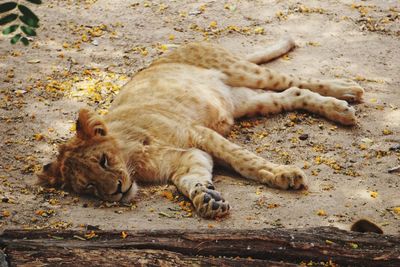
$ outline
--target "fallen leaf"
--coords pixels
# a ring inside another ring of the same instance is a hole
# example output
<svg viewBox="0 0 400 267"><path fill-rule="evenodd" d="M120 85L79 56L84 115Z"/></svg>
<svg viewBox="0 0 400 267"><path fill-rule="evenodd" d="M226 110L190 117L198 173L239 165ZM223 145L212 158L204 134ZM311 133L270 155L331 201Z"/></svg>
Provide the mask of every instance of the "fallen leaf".
<svg viewBox="0 0 400 267"><path fill-rule="evenodd" d="M173 216L164 212L159 212L158 214L161 216L169 218L172 218Z"/></svg>
<svg viewBox="0 0 400 267"><path fill-rule="evenodd" d="M163 191L162 194L162 196L166 198L171 201L175 200L174 199L174 198L173 194L169 191Z"/></svg>
<svg viewBox="0 0 400 267"><path fill-rule="evenodd" d="M399 207L395 207L392 209L394 213L400 215L400 205Z"/></svg>
<svg viewBox="0 0 400 267"><path fill-rule="evenodd" d="M257 34L264 34L264 32L265 32L263 27L257 27L254 29L254 33Z"/></svg>
<svg viewBox="0 0 400 267"><path fill-rule="evenodd" d="M37 134L33 134L35 135L33 136L36 141L40 141L44 139L44 135L39 133L35 133Z"/></svg>
<svg viewBox="0 0 400 267"><path fill-rule="evenodd" d="M218 27L217 26L217 22L215 21L211 21L209 25L209 27L214 28Z"/></svg>
<svg viewBox="0 0 400 267"><path fill-rule="evenodd" d="M393 132L390 130L386 128L384 129L383 129L382 133L385 135L391 135Z"/></svg>
<svg viewBox="0 0 400 267"><path fill-rule="evenodd" d="M92 231L84 235L86 239L91 239L98 236L99 235L96 235L95 231Z"/></svg>
<svg viewBox="0 0 400 267"><path fill-rule="evenodd" d="M76 235L73 236L73 237L80 240L85 241L86 241L86 239L80 236Z"/></svg>
<svg viewBox="0 0 400 267"><path fill-rule="evenodd" d="M4 217L8 217L12 214L7 210L3 210L2 215Z"/></svg>
<svg viewBox="0 0 400 267"><path fill-rule="evenodd" d="M358 248L358 244L354 243L349 243L350 247L354 249L357 249Z"/></svg>
<svg viewBox="0 0 400 267"><path fill-rule="evenodd" d="M122 231L121 234L122 239L125 239L128 235L126 232Z"/></svg>
<svg viewBox="0 0 400 267"><path fill-rule="evenodd" d="M320 216L327 216L327 213L322 209L321 209L317 211L317 215Z"/></svg>

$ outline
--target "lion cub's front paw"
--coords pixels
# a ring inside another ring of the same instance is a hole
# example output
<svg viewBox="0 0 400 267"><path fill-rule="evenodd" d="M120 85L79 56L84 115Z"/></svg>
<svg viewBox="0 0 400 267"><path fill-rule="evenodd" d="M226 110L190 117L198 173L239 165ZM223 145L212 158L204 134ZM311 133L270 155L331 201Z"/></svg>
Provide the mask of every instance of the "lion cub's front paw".
<svg viewBox="0 0 400 267"><path fill-rule="evenodd" d="M275 173L274 182L272 186L281 189L296 189L294 190L302 189L306 189L308 188L307 183L307 179L305 174L302 170L297 167L287 165L282 165L273 170L274 175Z"/></svg>
<svg viewBox="0 0 400 267"><path fill-rule="evenodd" d="M192 192L191 197L194 206L198 215L205 218L211 218L220 217L224 216L229 213L230 207L228 202L224 200L220 193L215 190L207 188L201 185Z"/></svg>

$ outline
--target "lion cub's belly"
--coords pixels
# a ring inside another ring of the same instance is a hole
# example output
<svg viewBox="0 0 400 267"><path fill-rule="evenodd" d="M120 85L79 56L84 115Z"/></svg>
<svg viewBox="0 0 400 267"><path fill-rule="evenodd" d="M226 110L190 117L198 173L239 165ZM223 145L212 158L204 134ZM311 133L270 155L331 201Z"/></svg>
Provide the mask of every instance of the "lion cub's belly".
<svg viewBox="0 0 400 267"><path fill-rule="evenodd" d="M214 70L208 70L189 65L179 64L160 64L149 68L135 75L131 81L125 85L114 102L111 111L122 106L128 106L132 108L145 110L151 109L163 116L170 116L175 118L180 123L200 124L209 127L222 134L226 134L233 123L233 114L234 108L230 89L223 81L225 77L221 72Z"/></svg>

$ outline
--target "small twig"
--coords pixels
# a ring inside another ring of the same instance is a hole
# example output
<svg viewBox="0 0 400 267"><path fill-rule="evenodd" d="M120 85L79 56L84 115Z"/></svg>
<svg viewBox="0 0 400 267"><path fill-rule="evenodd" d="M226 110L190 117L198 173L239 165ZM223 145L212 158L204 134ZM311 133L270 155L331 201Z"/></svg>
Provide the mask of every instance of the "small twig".
<svg viewBox="0 0 400 267"><path fill-rule="evenodd" d="M400 172L400 165L395 167L394 167L388 170L388 173L391 173Z"/></svg>

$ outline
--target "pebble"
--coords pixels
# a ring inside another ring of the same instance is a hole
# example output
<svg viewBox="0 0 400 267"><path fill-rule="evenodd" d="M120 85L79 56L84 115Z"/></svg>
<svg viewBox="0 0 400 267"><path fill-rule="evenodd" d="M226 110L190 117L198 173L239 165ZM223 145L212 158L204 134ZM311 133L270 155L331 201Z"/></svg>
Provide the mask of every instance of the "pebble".
<svg viewBox="0 0 400 267"><path fill-rule="evenodd" d="M397 144L389 148L390 151L400 151L400 144Z"/></svg>
<svg viewBox="0 0 400 267"><path fill-rule="evenodd" d="M305 140L309 138L309 135L307 134L303 134L298 137L300 140Z"/></svg>

